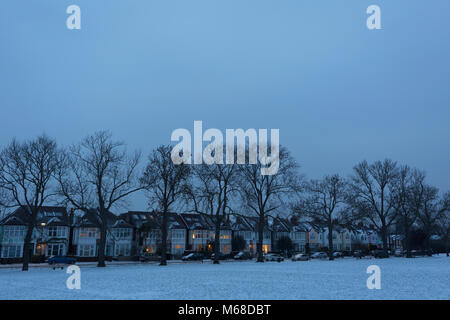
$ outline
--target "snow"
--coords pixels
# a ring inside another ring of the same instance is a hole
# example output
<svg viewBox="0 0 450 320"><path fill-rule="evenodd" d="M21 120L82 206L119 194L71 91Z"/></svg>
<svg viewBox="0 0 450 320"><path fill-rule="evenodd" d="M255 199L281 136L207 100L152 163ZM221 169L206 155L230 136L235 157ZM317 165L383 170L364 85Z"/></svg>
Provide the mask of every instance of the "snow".
<svg viewBox="0 0 450 320"><path fill-rule="evenodd" d="M219 265L214 265L210 262L171 263L164 268L155 264L118 264L110 265L105 268L98 268L93 265L81 265L81 290L68 290L65 283L69 275L65 270L53 270L46 267L32 268L26 273L17 268L0 268L0 299L170 299L261 299L265 300L290 299L450 299L450 257L441 256L415 258L363 259L346 258L333 261L318 261L294 262L289 260L279 263L275 262L257 263L252 261L238 262L223 262ZM366 285L366 280L370 275L365 272L369 265L378 265L381 269L381 290L369 290Z"/></svg>

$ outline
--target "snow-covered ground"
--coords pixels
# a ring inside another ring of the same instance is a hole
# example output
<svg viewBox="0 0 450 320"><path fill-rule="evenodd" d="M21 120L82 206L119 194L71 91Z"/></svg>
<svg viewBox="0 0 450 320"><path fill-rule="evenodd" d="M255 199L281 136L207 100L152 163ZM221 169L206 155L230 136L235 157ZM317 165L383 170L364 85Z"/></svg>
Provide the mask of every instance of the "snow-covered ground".
<svg viewBox="0 0 450 320"><path fill-rule="evenodd" d="M415 258L364 259L360 260L349 258L332 261L282 262L268 262L263 264L252 262L224 262L219 265L208 263L172 263L165 267L161 267L156 264L112 265L105 268L97 268L93 266L81 266L81 290L68 290L65 283L69 276L65 270L53 270L49 268L32 268L27 272L22 272L18 269L0 268L0 299L275 299L450 299L450 258L442 256ZM381 290L369 290L366 285L366 281L369 276L365 271L369 265L378 265L381 269Z"/></svg>

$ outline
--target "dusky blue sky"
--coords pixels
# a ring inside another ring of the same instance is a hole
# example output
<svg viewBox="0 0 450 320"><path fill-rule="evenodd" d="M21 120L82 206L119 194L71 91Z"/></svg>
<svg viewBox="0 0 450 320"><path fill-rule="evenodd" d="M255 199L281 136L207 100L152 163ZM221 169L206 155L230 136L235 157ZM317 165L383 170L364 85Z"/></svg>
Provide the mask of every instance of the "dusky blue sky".
<svg viewBox="0 0 450 320"><path fill-rule="evenodd" d="M193 129L193 120L203 120L205 128L280 128L280 142L290 149L308 178L317 178L329 173L349 174L356 163L364 159L371 161L387 157L426 170L429 182L444 190L450 189L450 18L450 0L244 0L126 0L121 1L79 0L3 0L0 11L0 145L6 145L14 136L20 139L30 138L44 132L65 144L77 142L85 135L100 129L110 129L116 138L127 142L130 149L139 148L146 154L157 145L169 143L172 130L179 128ZM372 4L380 5L382 12L382 30L369 31L366 27L366 8ZM66 29L66 8L72 4L80 5L82 14L82 30ZM142 196L136 196L130 209L145 209L146 202Z"/></svg>

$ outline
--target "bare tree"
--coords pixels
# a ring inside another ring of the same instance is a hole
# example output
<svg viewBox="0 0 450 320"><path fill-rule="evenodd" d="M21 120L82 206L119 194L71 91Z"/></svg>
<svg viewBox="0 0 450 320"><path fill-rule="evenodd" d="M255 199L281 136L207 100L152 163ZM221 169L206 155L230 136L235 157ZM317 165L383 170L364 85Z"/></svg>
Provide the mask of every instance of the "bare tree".
<svg viewBox="0 0 450 320"><path fill-rule="evenodd" d="M376 231L380 233L382 239L385 256L388 256L388 232L389 228L395 221L397 213L394 207L394 198L392 192L393 185L398 175L397 163L389 159L382 161L377 161L370 165L365 161L358 164L353 168L354 173L350 179L350 190L347 201L357 214L356 218L371 224Z"/></svg>
<svg viewBox="0 0 450 320"><path fill-rule="evenodd" d="M415 192L421 190L417 188L423 183L426 174L416 169L411 169L409 166L405 165L399 168L397 179L395 179L393 190L393 197L394 209L397 213L398 222L404 234L404 241L407 253L405 257L412 258L410 240L411 229L417 218L419 209L421 205L421 195Z"/></svg>
<svg viewBox="0 0 450 320"><path fill-rule="evenodd" d="M229 212L229 207L230 199L235 190L237 178L237 170L235 164L220 164L215 163L211 164L202 164L193 168L193 181L190 186L186 191L186 196L187 202L193 204L191 211L202 214L207 214L211 216L214 222L215 226L214 255L214 264L219 264L220 244L221 228Z"/></svg>
<svg viewBox="0 0 450 320"><path fill-rule="evenodd" d="M443 242L444 243L447 257L449 256L450 224L450 192L446 192L439 203L439 208L440 206L437 222L436 224L438 233L439 233Z"/></svg>
<svg viewBox="0 0 450 320"><path fill-rule="evenodd" d="M57 167L58 152L56 142L45 135L42 135L33 140L21 143L14 139L0 154L0 187L4 197L10 205L22 208L27 215L27 230L24 241L23 254L23 263L22 270L27 271L33 248L31 243L33 231L36 226L38 213L42 210L43 205L54 195L51 191L51 184L53 176Z"/></svg>
<svg viewBox="0 0 450 320"><path fill-rule="evenodd" d="M12 202L9 196L7 191L3 188L2 188L0 184L0 219L2 219L6 211L6 209L10 207L10 203ZM0 171L2 170L0 166ZM1 161L0 164L1 166Z"/></svg>
<svg viewBox="0 0 450 320"><path fill-rule="evenodd" d="M136 152L131 158L127 154L124 143L112 140L112 135L106 131L99 131L83 139L80 144L70 147L60 159L57 174L57 179L59 183L59 193L69 205L86 213L92 208L97 208L96 212L98 216L100 236L98 255L98 267L105 267L105 252L108 224L107 217L111 208L125 202L127 196L141 189L136 174L140 159L140 153Z"/></svg>
<svg viewBox="0 0 450 320"><path fill-rule="evenodd" d="M312 180L306 184L306 193L304 197L302 197L298 204L294 206L294 212L298 214L301 219L322 226L326 226L328 229L328 248L329 260L334 260L333 253L333 230L336 225L344 221L343 216L346 213L339 207L344 203L346 196L346 182L343 178L336 174L331 176L326 176L320 180Z"/></svg>
<svg viewBox="0 0 450 320"><path fill-rule="evenodd" d="M171 146L162 145L155 149L149 157L147 166L140 180L143 187L146 190L151 206L156 203L157 208L162 212L161 235L161 258L160 265L164 266L167 265L167 247L168 225L168 215L171 208L174 204L181 199L186 188L185 184L190 174L190 170L189 166L183 163L179 164L175 164L171 158Z"/></svg>
<svg viewBox="0 0 450 320"><path fill-rule="evenodd" d="M264 166L259 162L252 164L239 165L239 184L243 206L258 217L258 221L257 262L264 262L263 255L263 235L267 214L268 214L284 206L285 198L292 195L299 190L299 177L297 173L298 165L286 148L282 147L279 152L279 168L277 173L273 175L262 175L261 170Z"/></svg>

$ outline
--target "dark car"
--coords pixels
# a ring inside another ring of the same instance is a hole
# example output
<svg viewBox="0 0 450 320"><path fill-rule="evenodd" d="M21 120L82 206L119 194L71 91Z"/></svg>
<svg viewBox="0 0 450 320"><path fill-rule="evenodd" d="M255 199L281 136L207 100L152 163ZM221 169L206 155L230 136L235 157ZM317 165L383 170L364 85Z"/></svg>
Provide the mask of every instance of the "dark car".
<svg viewBox="0 0 450 320"><path fill-rule="evenodd" d="M333 257L336 258L343 258L344 256L344 254L342 252L336 251L337 252L333 252Z"/></svg>
<svg viewBox="0 0 450 320"><path fill-rule="evenodd" d="M53 269L55 269L57 265L62 267L63 268L61 265L71 265L76 263L76 259L72 257L64 256L51 256L47 261L47 263L52 266L53 266Z"/></svg>
<svg viewBox="0 0 450 320"><path fill-rule="evenodd" d="M389 257L388 253L387 253L383 250L374 250L372 253L373 257L378 258L387 258Z"/></svg>
<svg viewBox="0 0 450 320"><path fill-rule="evenodd" d="M353 254L353 257L357 258L361 258L360 259L365 256L363 252L360 250L355 250Z"/></svg>
<svg viewBox="0 0 450 320"><path fill-rule="evenodd" d="M203 260L204 258L204 257L203 253L189 253L189 254L182 257L182 260L185 261L194 261Z"/></svg>
<svg viewBox="0 0 450 320"><path fill-rule="evenodd" d="M229 254L219 253L219 255L218 259L221 260L226 260L231 258L231 256ZM211 259L214 260L215 258L215 254L214 252L211 256Z"/></svg>
<svg viewBox="0 0 450 320"><path fill-rule="evenodd" d="M248 260L252 258L249 252L245 252L242 251L238 253L233 257L235 260Z"/></svg>
<svg viewBox="0 0 450 320"><path fill-rule="evenodd" d="M139 257L139 261L142 262L156 261L160 260L160 257L148 252L143 252Z"/></svg>

